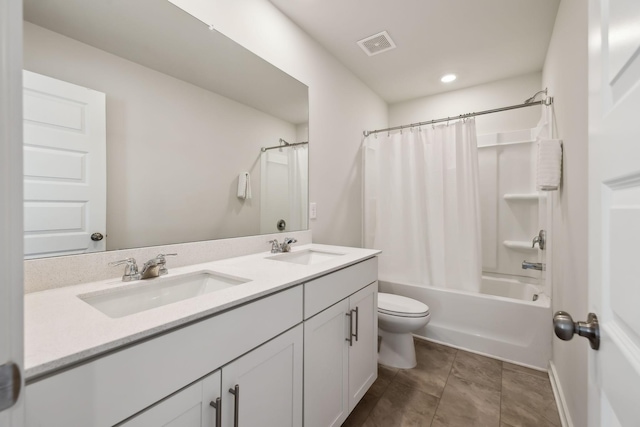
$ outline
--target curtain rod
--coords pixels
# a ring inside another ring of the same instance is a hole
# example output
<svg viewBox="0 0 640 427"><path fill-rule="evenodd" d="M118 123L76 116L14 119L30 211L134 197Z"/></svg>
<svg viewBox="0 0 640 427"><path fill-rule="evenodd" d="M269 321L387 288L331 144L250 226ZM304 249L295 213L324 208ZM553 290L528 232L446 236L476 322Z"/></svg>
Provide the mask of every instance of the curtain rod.
<svg viewBox="0 0 640 427"><path fill-rule="evenodd" d="M308 144L308 140L307 142L293 143L287 143L283 140L280 141L285 142L285 144L286 145L282 145L267 147L262 147L260 151L265 152L268 150L280 148L284 148L302 145Z"/></svg>
<svg viewBox="0 0 640 427"><path fill-rule="evenodd" d="M495 109L463 114L456 116L421 122L370 131L363 131L364 136L367 137L372 134L375 134L381 132L396 130L401 130L405 128L410 128L455 120L478 116L488 114L505 111L539 105L544 105L548 106L553 104L553 97L548 97L544 100L538 101L529 101L533 98L530 98L522 104L514 105ZM538 93L546 93L546 88L545 90Z"/></svg>

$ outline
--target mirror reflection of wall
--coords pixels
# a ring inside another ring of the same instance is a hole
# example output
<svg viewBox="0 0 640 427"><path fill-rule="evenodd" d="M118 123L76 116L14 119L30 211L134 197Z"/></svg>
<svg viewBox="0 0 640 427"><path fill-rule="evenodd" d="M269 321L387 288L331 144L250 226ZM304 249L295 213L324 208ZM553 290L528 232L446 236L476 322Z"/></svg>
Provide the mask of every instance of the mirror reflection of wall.
<svg viewBox="0 0 640 427"><path fill-rule="evenodd" d="M85 229L84 233L103 232L108 250L261 234L260 209L265 201L261 192L261 147L277 144L278 140L296 141L306 132L308 120L307 87L278 70L275 79L287 78L283 81L265 81L260 84L279 88L284 100L272 96L274 105L281 101L304 108L297 117L280 112L266 112L259 108L266 101L240 102L203 87L200 80L186 81L43 27L43 17L50 16L51 27L61 23L59 16L52 17L50 11L39 11L40 1L25 1L25 19L34 18L40 25L24 22L24 69L88 88L106 94L107 211L105 231ZM152 19L153 8L169 6L169 16L176 16L199 29L206 26L168 3L144 0L151 9L139 19ZM250 172L253 191L251 200L237 197L238 175L244 171ZM299 182L304 183L304 194L299 197L286 196L287 200L307 205L306 163L303 168L305 175ZM287 231L307 229L306 216L287 227ZM208 73L216 73L217 67L189 71L205 80ZM91 4L104 9L104 2L86 1L73 6L91 9ZM173 59L164 55L156 68L171 68ZM221 84L228 93L230 87L244 85L242 79ZM247 56L247 50L224 38L240 51L237 57ZM267 90L253 89L257 98L264 97ZM229 63L237 59L234 51L228 51ZM55 2L61 7L70 2ZM78 34L90 34L86 28ZM208 29L204 35L214 36ZM118 44L110 39L109 46ZM42 256L54 255L45 251Z"/></svg>

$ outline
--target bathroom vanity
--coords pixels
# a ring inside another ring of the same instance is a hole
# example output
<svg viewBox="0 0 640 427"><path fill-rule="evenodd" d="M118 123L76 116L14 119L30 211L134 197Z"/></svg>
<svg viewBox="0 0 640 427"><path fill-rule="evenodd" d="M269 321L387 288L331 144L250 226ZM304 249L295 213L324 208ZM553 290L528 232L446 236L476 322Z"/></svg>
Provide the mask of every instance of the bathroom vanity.
<svg viewBox="0 0 640 427"><path fill-rule="evenodd" d="M26 395L27 426L157 426L327 426L339 426L377 377L377 251L311 244L294 248L291 253L276 254L262 253L174 269L161 278L127 283L114 279L28 294L25 299L25 359L27 380ZM149 308L148 298L137 295L151 292L151 300L167 298L166 294L203 277L213 281L199 288L210 286L216 280L232 284L211 288L203 294ZM113 310L129 300L131 307L124 311Z"/></svg>

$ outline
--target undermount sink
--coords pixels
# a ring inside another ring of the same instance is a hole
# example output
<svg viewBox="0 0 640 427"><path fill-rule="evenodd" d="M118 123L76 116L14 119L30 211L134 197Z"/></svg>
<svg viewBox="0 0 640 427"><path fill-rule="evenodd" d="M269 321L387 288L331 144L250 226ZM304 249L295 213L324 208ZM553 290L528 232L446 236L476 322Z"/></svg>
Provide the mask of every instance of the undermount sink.
<svg viewBox="0 0 640 427"><path fill-rule="evenodd" d="M308 249L299 251L279 254L274 256L267 257L267 259L292 263L304 265L311 265L326 261L345 254L339 253L329 252L312 249Z"/></svg>
<svg viewBox="0 0 640 427"><path fill-rule="evenodd" d="M120 289L101 291L78 295L79 298L111 318L118 318L148 310L231 287L240 284L249 282L251 280L233 277L207 271L202 271L174 277L165 277L137 282Z"/></svg>

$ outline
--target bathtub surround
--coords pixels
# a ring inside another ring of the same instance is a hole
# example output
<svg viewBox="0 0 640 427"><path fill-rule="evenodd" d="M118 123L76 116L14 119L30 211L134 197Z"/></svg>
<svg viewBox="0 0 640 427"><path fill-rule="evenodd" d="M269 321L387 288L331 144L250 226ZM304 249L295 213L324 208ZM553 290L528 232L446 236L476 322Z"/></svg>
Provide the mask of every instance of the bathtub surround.
<svg viewBox="0 0 640 427"><path fill-rule="evenodd" d="M386 280L393 280L425 286L474 291L479 290L481 271L478 154L474 119L444 125L428 126L418 129L370 135L365 140L363 151L365 173L364 196L364 242L366 248L380 248L383 252L380 258L380 277Z"/></svg>
<svg viewBox="0 0 640 427"><path fill-rule="evenodd" d="M543 193L538 193L535 188L536 154L536 142L533 134L536 129L527 129L519 131L494 133L478 136L479 150L478 148L481 201L482 269L484 274L515 276L523 276L540 279L542 273L532 270L522 270L522 260L537 261L540 255L538 247L532 249L532 239L543 229L544 211L547 196Z"/></svg>

